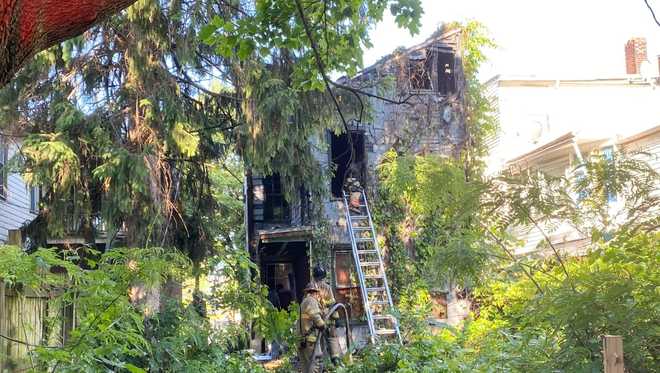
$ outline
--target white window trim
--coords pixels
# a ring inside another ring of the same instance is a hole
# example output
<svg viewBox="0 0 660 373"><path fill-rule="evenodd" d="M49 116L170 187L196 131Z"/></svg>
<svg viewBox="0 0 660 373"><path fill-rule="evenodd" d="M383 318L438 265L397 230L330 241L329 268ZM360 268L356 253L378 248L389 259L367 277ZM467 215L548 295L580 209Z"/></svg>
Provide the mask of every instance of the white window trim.
<svg viewBox="0 0 660 373"><path fill-rule="evenodd" d="M0 171L0 200L6 201L8 197L8 173L6 169L6 165L8 160L8 145L4 139L0 138L0 162L1 166Z"/></svg>

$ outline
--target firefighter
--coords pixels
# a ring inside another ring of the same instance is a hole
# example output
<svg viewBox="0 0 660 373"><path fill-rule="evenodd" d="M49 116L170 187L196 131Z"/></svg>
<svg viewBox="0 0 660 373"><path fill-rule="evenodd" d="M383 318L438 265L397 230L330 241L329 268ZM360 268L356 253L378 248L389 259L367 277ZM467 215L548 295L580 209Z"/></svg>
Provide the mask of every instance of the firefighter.
<svg viewBox="0 0 660 373"><path fill-rule="evenodd" d="M335 305L336 303L331 286L325 281L326 275L327 277L326 270L320 265L316 265L313 270L313 279L320 291L320 303L323 314L326 315L331 307ZM338 365L340 361L340 347L337 335L337 327L339 316L338 312L335 311L331 316L331 321L325 331L325 337L327 344L327 349L333 364Z"/></svg>
<svg viewBox="0 0 660 373"><path fill-rule="evenodd" d="M311 282L304 288L305 296L300 306L299 331L302 338L299 348L299 358L302 368L302 373L319 373L322 369L321 362L322 354L320 344L316 342L320 336L320 332L326 329L326 324L323 318L324 316L320 303L321 297L321 293L317 283Z"/></svg>

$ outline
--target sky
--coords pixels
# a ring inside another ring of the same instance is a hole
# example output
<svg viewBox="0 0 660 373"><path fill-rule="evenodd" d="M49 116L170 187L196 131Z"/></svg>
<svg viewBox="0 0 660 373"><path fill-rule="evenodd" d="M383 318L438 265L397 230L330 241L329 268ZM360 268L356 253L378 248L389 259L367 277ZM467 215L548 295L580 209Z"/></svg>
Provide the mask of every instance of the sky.
<svg viewBox="0 0 660 373"><path fill-rule="evenodd" d="M635 36L647 37L648 57L657 72L660 52L660 27L655 24L643 0L422 0L424 11L420 33L412 37L408 31L397 29L392 17L387 17L371 31L373 47L365 52L364 66L369 66L399 46L411 46L424 40L444 22L457 20L462 21L473 19L482 22L488 29L499 48L488 53L490 61L480 70L480 79L486 80L497 74L510 75L532 75L555 78L598 77L617 77L625 74L625 62L624 45L629 38ZM648 0L659 18L660 16L660 0Z"/></svg>

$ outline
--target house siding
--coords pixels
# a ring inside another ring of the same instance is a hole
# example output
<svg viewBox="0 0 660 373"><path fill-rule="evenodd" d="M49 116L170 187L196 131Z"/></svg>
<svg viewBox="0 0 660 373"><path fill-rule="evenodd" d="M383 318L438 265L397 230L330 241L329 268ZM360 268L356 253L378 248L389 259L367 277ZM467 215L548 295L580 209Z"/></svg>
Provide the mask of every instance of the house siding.
<svg viewBox="0 0 660 373"><path fill-rule="evenodd" d="M549 247L543 234L544 232L559 252L574 255L585 255L591 242L589 237L582 236L575 228L564 222L555 221L541 224L543 232L534 226L514 227L509 232L521 242L515 249L516 255L549 254ZM617 145L618 150L630 153L636 153L635 158L647 162L656 172L660 172L660 131L625 144ZM569 173L573 169L570 165L570 157L566 156L546 163L531 165L529 167L537 168L556 176L562 175L565 171ZM617 201L611 207L612 214L622 207L623 201ZM588 154L591 149L581 149L584 155ZM656 193L660 193L660 184L658 188Z"/></svg>
<svg viewBox="0 0 660 373"><path fill-rule="evenodd" d="M36 218L36 215L30 212L30 199L29 188L19 174L15 173L9 173L7 183L8 189L6 199L0 199L0 243L6 243L8 236L8 230L20 229L25 224ZM9 160L16 154L18 147L12 143L9 147Z"/></svg>

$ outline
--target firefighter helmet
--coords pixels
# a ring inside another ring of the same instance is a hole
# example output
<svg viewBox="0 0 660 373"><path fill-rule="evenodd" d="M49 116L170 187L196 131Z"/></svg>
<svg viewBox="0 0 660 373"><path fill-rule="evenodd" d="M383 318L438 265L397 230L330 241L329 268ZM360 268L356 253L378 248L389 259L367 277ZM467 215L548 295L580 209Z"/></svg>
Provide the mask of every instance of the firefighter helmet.
<svg viewBox="0 0 660 373"><path fill-rule="evenodd" d="M313 269L313 275L314 279L318 280L323 279L325 278L327 274L325 269L320 265L316 265Z"/></svg>

